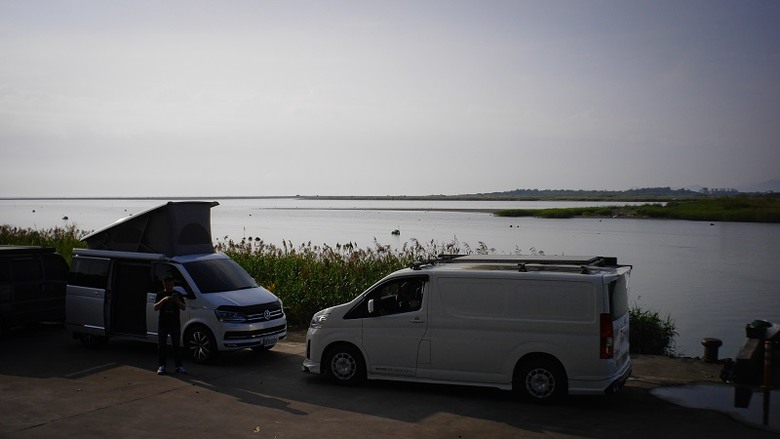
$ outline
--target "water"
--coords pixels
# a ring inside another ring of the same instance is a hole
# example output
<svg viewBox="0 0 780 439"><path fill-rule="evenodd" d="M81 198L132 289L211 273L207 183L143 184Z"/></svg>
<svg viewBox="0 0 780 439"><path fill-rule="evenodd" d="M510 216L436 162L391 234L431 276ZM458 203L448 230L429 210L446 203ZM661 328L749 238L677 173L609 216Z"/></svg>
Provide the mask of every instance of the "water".
<svg viewBox="0 0 780 439"><path fill-rule="evenodd" d="M616 204L584 202L486 202L463 201L305 200L289 198L219 200L221 205L212 209L212 234L216 241L260 238L267 243L279 245L286 240L296 246L310 242L314 245L354 243L363 248L379 244L398 248L414 239L423 244L459 242L462 248L476 249L482 245L498 254L543 252L548 255L615 255L620 263L632 264L631 300L643 308L673 318L678 331L677 352L682 355L699 356L703 354L702 337L715 337L723 340L720 357L734 357L745 340L744 325L758 318L780 323L780 275L777 269L780 264L780 224L767 224L630 219L551 219L494 217L484 209L566 207ZM156 200L0 200L0 224L43 229L74 224L83 231L100 229L119 219L162 204ZM390 234L397 229L401 235Z"/></svg>
<svg viewBox="0 0 780 439"><path fill-rule="evenodd" d="M739 421L752 426L774 432L780 433L780 390L772 390L769 394L766 410L766 424L765 420L764 391L759 389L751 389L750 403L745 408L735 407L734 402L734 386L723 384L718 385L712 384L695 384L683 386L661 387L651 390L652 394L675 404L691 408L713 410L723 413Z"/></svg>

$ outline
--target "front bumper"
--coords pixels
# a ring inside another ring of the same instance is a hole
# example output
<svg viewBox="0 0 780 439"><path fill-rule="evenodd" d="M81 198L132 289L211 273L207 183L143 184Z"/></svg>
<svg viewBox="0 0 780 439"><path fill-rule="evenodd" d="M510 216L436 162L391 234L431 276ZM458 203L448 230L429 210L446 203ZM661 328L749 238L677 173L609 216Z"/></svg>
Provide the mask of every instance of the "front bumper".
<svg viewBox="0 0 780 439"><path fill-rule="evenodd" d="M222 343L225 349L239 349L253 347L270 347L274 345L280 340L284 339L287 334L287 326L285 322L284 324L262 329L234 331L226 331L223 336Z"/></svg>

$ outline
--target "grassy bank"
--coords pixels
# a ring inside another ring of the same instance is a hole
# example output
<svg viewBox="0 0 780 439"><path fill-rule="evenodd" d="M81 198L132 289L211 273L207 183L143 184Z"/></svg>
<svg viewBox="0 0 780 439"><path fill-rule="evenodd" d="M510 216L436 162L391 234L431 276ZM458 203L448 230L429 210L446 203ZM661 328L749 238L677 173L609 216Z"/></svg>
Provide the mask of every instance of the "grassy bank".
<svg viewBox="0 0 780 439"><path fill-rule="evenodd" d="M641 218L682 219L688 220L707 221L761 222L774 223L780 222L780 196L773 195L763 196L742 196L670 201L665 204L648 204L636 206L614 206L550 209L509 209L495 212L496 216L513 217L569 218L578 217L618 217Z"/></svg>
<svg viewBox="0 0 780 439"><path fill-rule="evenodd" d="M72 226L63 228L57 227L57 228L42 230L26 229L5 225L0 225L0 245L42 246L55 248L58 253L64 256L69 264L73 248L86 248L86 243L79 240L88 233L84 232Z"/></svg>
<svg viewBox="0 0 780 439"><path fill-rule="evenodd" d="M370 248L358 248L353 243L317 246L310 243L296 246L286 241L280 246L269 244L257 238L238 241L227 240L216 245L217 250L225 253L242 266L257 282L270 290L283 300L288 316L288 324L295 329L305 329L314 313L324 308L351 300L382 277L417 260L434 258L437 254L491 253L483 244L475 249L455 241L441 245L432 241L425 244L413 240L397 250L377 244ZM660 319L657 313L642 310L635 306L630 311L632 352L663 354L673 352L674 325L670 318ZM73 249L86 247L79 239L86 234L74 228L58 228L40 231L0 225L0 245L39 245L53 247L69 261Z"/></svg>

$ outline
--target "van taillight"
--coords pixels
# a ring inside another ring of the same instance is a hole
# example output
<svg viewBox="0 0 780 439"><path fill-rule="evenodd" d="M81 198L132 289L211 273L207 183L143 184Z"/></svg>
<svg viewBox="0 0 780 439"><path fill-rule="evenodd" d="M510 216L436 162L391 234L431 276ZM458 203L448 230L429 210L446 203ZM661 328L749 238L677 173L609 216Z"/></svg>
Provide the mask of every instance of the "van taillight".
<svg viewBox="0 0 780 439"><path fill-rule="evenodd" d="M606 313L600 315L600 359L609 359L613 358L613 324L611 314Z"/></svg>

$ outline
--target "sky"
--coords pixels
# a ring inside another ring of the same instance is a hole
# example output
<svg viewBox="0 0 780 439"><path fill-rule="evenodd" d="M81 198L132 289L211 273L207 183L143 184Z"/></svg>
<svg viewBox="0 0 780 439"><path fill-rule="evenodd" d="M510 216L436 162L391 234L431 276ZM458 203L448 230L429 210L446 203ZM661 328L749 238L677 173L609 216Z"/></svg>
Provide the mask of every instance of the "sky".
<svg viewBox="0 0 780 439"><path fill-rule="evenodd" d="M526 189L623 190L646 187L739 187L780 177L780 2L772 0L554 0L222 1L0 0L0 197L92 197L354 195L450 195Z"/></svg>

